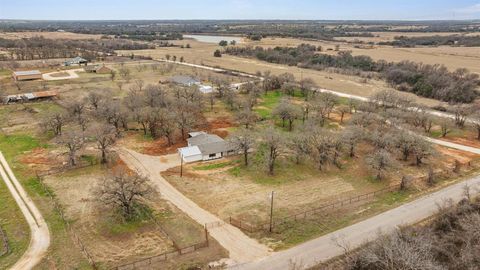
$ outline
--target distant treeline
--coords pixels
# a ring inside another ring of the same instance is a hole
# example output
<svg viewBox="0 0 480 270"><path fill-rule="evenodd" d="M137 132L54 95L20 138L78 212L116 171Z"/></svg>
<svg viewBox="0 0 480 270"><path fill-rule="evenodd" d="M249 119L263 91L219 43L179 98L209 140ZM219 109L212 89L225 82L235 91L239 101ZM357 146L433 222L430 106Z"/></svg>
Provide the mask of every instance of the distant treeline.
<svg viewBox="0 0 480 270"><path fill-rule="evenodd" d="M453 102L468 103L473 102L477 95L476 88L480 85L479 75L470 73L465 69L460 69L451 73L444 65L428 65L405 61L399 63L387 62L382 60L376 61L367 56L354 56L349 52L339 52L338 55L329 55L320 53L318 48L314 46L306 44L302 44L297 47L278 47L265 49L261 47L226 47L225 53L237 56L250 57L269 62L319 70L323 70L329 68L333 68L365 72L373 72L377 73L390 84L394 87L402 91L411 92L421 96L427 97L449 102Z"/></svg>
<svg viewBox="0 0 480 270"><path fill-rule="evenodd" d="M10 59L21 60L50 59L51 58L68 58L82 55L84 58L93 59L98 56L109 54L113 55L115 50L130 50L151 49L155 46L122 39L105 39L93 40L95 39L83 40L55 39L49 39L42 37L31 37L33 38L13 39L6 39L0 38L0 47L8 50Z"/></svg>
<svg viewBox="0 0 480 270"><path fill-rule="evenodd" d="M405 47L428 46L456 46L475 47L480 46L480 36L451 35L445 36L433 36L411 37L401 36L395 37L395 41L384 42L380 42L379 45L390 45L400 47Z"/></svg>

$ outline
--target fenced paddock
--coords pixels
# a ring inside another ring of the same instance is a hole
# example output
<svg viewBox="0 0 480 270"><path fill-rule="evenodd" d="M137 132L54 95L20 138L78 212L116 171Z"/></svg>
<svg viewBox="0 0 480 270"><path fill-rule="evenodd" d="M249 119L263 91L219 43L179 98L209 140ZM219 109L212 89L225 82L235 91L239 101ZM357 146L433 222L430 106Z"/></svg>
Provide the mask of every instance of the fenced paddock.
<svg viewBox="0 0 480 270"><path fill-rule="evenodd" d="M111 269L114 270L125 270L142 269L147 267L158 266L159 263L165 262L168 260L173 259L179 256L189 254L201 249L209 247L208 232L206 235L206 241L199 243L186 247L178 249L174 251L167 252L130 263L117 266Z"/></svg>
<svg viewBox="0 0 480 270"><path fill-rule="evenodd" d="M329 203L320 206L315 208L300 212L287 216L276 218L272 221L272 226L274 229L283 224L294 222L300 222L309 218L314 218L336 209L341 209L349 206L363 204L368 202L379 196L400 189L400 184L395 184L382 189L371 192L350 197ZM226 222L248 233L254 233L262 231L266 231L270 229L270 223L257 224L253 224L231 217L229 217Z"/></svg>

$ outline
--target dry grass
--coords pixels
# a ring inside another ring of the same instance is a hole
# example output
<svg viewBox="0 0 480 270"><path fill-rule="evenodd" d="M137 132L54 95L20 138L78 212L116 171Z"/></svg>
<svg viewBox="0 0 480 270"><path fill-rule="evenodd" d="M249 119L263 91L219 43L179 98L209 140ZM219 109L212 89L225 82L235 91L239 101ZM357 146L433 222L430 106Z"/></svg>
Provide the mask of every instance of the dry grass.
<svg viewBox="0 0 480 270"><path fill-rule="evenodd" d="M89 39L99 39L103 36L101 35L87 34L83 34L67 32L0 32L0 38L11 39L17 39L37 37L43 37L49 39L70 39L74 40Z"/></svg>
<svg viewBox="0 0 480 270"><path fill-rule="evenodd" d="M298 79L308 77L312 78L320 87L338 91L367 97L381 90L391 88L384 81L375 79L365 80L359 77L333 73L325 71L319 71L269 63L253 59L249 59L225 55L220 58L213 57L213 51L220 47L214 44L204 43L191 40L184 40L174 42L180 44L191 44L192 49L182 49L177 47L169 48L160 48L152 50L143 50L135 52L140 55L150 56L155 59L162 59L168 54L172 56L184 57L186 62L214 66L251 73L270 71L276 75L287 72L291 73ZM341 44L341 50L352 50L355 55L369 55L373 58L378 59L386 59L390 61L399 61L403 60L422 61L422 52L410 53L405 49L383 48L378 48L371 50L354 49L351 44ZM246 45L267 47L284 46L296 46L302 43L308 43L322 46L326 49L335 47L335 43L328 42L306 41L298 39L284 38L267 38L259 42L247 42ZM455 68L466 66L471 68L472 72L476 70L480 71L480 67L476 63L478 60L460 56L444 55L426 57L426 63L443 63L450 67ZM419 102L430 106L439 104L439 101L415 96ZM449 48L453 50L458 49L459 54L463 48ZM119 53L128 53L120 51ZM327 53L336 53L328 51Z"/></svg>

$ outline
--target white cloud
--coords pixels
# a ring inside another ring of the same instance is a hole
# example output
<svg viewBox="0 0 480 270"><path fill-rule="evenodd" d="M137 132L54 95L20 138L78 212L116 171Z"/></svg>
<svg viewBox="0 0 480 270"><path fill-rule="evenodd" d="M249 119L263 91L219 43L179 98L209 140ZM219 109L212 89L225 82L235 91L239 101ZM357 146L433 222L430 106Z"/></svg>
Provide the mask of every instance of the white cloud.
<svg viewBox="0 0 480 270"><path fill-rule="evenodd" d="M453 10L457 13L466 14L475 14L480 13L480 3L478 3L471 6L463 8Z"/></svg>

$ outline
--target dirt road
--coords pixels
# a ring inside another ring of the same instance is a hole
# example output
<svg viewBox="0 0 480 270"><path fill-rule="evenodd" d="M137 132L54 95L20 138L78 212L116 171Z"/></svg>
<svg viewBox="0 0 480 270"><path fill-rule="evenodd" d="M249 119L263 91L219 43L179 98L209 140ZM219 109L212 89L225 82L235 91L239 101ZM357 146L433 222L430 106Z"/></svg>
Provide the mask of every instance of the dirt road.
<svg viewBox="0 0 480 270"><path fill-rule="evenodd" d="M44 257L50 244L50 233L47 225L42 215L33 202L29 197L13 173L2 153L0 151L0 175L22 212L31 230L31 240L28 248L21 258L9 269L14 270L25 270L34 268Z"/></svg>
<svg viewBox="0 0 480 270"><path fill-rule="evenodd" d="M211 236L217 240L229 253L232 263L243 263L253 261L268 256L270 252L267 247L250 238L237 228L231 225L226 223L214 215L203 209L196 204L176 189L160 175L161 172L180 165L180 160L177 154L159 157L145 155L126 149L118 149L120 156L131 169L135 169L140 174L149 177L163 198L169 201L201 225L206 225Z"/></svg>

